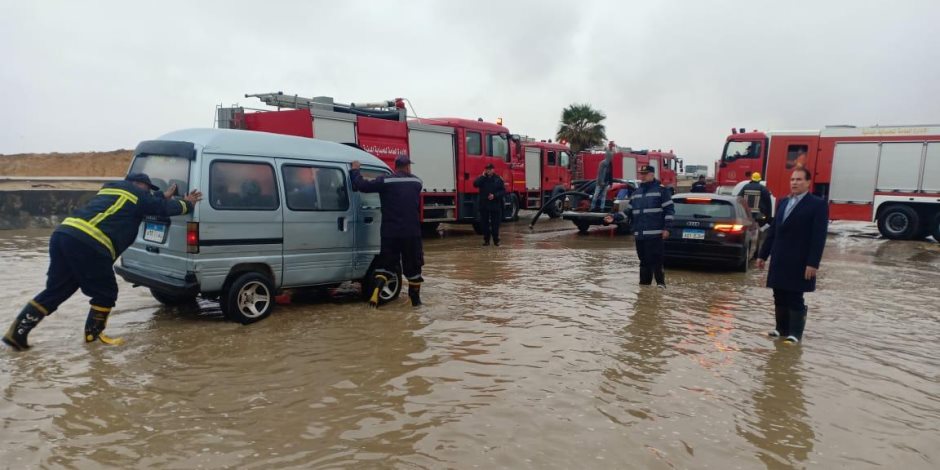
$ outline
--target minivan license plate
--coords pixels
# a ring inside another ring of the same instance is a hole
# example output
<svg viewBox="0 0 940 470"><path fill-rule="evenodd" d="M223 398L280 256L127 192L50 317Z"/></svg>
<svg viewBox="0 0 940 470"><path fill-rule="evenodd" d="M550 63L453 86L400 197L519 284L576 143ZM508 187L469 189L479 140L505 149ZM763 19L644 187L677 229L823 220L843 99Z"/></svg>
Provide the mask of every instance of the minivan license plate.
<svg viewBox="0 0 940 470"><path fill-rule="evenodd" d="M698 229L684 229L682 235L682 239L688 239L703 240L705 237L705 231Z"/></svg>
<svg viewBox="0 0 940 470"><path fill-rule="evenodd" d="M149 222L146 221L144 229L144 240L157 243L163 243L165 239L167 226L165 224Z"/></svg>

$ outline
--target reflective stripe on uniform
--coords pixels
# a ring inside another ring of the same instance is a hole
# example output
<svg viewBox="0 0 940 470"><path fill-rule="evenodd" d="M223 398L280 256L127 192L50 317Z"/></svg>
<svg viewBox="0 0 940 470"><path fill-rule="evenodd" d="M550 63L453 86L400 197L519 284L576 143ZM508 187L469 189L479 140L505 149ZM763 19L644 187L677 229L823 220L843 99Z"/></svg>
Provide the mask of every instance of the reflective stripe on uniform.
<svg viewBox="0 0 940 470"><path fill-rule="evenodd" d="M125 197L135 204L137 204L138 200L137 196L130 192L125 190L113 188L104 188L99 191L96 195L106 195L121 196Z"/></svg>
<svg viewBox="0 0 940 470"><path fill-rule="evenodd" d="M658 207L656 208L650 208L642 209L642 212L645 213L660 213L664 210L663 209Z"/></svg>
<svg viewBox="0 0 940 470"><path fill-rule="evenodd" d="M79 218L69 217L62 222L62 225L70 226L85 233L106 247L111 254L112 259L116 258L115 250L111 241L100 229Z"/></svg>
<svg viewBox="0 0 940 470"><path fill-rule="evenodd" d="M384 183L396 183L415 182L423 185L422 179L415 177L388 177L383 180Z"/></svg>
<svg viewBox="0 0 940 470"><path fill-rule="evenodd" d="M34 300L30 300L29 303L31 305L45 315L49 315L49 311L43 306Z"/></svg>
<svg viewBox="0 0 940 470"><path fill-rule="evenodd" d="M179 200L179 201L182 206L182 211L181 215L184 215L188 213L188 207L185 201L183 200Z"/></svg>
<svg viewBox="0 0 940 470"><path fill-rule="evenodd" d="M109 307L105 307L97 306L92 304L90 307L93 310L105 313L108 313L113 309Z"/></svg>
<svg viewBox="0 0 940 470"><path fill-rule="evenodd" d="M666 215L665 218L667 220L673 220L674 218L674 216L672 215Z"/></svg>
<svg viewBox="0 0 940 470"><path fill-rule="evenodd" d="M653 235L662 234L663 232L663 230L645 230L641 233L644 235Z"/></svg>
<svg viewBox="0 0 940 470"><path fill-rule="evenodd" d="M97 226L102 221L111 215L119 211L130 198L125 195L120 195L108 209L98 214L87 222L93 226ZM133 200L136 201L136 196ZM120 191L125 193L127 191ZM107 195L113 195L112 193Z"/></svg>
<svg viewBox="0 0 940 470"><path fill-rule="evenodd" d="M668 206L673 204L673 202L672 200L668 200L668 201L662 203L662 207L664 208Z"/></svg>

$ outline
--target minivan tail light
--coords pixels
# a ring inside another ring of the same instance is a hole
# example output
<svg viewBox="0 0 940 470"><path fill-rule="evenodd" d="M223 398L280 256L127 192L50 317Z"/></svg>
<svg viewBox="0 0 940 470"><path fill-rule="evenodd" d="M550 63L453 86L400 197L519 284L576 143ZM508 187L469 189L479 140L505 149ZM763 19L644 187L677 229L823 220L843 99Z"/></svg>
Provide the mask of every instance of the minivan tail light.
<svg viewBox="0 0 940 470"><path fill-rule="evenodd" d="M744 225L738 224L715 224L713 229L720 232L731 233L739 233L743 231Z"/></svg>
<svg viewBox="0 0 940 470"><path fill-rule="evenodd" d="M186 242L187 248L186 253L199 253L199 222L187 222Z"/></svg>

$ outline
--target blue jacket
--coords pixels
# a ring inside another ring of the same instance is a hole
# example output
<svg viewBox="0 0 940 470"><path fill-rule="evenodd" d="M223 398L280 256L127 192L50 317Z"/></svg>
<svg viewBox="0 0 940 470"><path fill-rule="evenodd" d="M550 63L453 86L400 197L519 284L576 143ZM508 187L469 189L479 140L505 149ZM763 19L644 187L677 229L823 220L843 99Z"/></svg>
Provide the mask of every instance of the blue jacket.
<svg viewBox="0 0 940 470"><path fill-rule="evenodd" d="M74 211L72 215L64 220L55 231L68 234L88 244L113 260L126 250L135 240L142 220L147 216L172 216L190 213L194 207L190 202L180 199L166 199L158 195L142 190L128 180L105 184L99 192L83 207Z"/></svg>
<svg viewBox="0 0 940 470"><path fill-rule="evenodd" d="M791 198L784 198L779 205L758 257L765 260L770 256L770 264L768 269L767 286L771 288L799 292L811 292L815 290L815 278L805 281L805 270L806 266L819 267L826 240L828 225L828 205L824 200L811 194L806 194L793 209L787 220L783 222L783 216Z"/></svg>
<svg viewBox="0 0 940 470"><path fill-rule="evenodd" d="M382 222L381 227L381 236L387 238L421 237L421 231L420 195L424 184L421 179L409 173L397 171L391 175L382 175L370 181L363 178L360 170L350 170L353 190L368 193L380 193Z"/></svg>
<svg viewBox="0 0 940 470"><path fill-rule="evenodd" d="M639 187L631 196L629 206L627 210L631 211L632 219L631 227L633 231L635 239L646 239L661 238L664 230L669 230L672 226L674 215L674 206L669 189L662 186L659 181L654 179L654 181L641 183ZM614 215L615 221L621 222L626 219L626 212Z"/></svg>

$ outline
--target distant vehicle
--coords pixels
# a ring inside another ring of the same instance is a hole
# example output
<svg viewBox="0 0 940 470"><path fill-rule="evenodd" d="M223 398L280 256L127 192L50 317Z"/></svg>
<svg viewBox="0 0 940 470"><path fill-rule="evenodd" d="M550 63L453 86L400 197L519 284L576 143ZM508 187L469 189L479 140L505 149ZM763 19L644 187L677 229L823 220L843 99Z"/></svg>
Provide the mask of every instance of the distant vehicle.
<svg viewBox="0 0 940 470"><path fill-rule="evenodd" d="M708 165L691 165L685 165L685 175L690 176L696 177L703 176L707 176L708 172Z"/></svg>
<svg viewBox="0 0 940 470"><path fill-rule="evenodd" d="M758 243L758 227L741 199L733 196L702 193L681 193L672 197L675 207L674 225L669 237L665 242L664 255L667 262L677 261L702 263L710 265L721 264L741 272L747 272L750 260L756 251Z"/></svg>
<svg viewBox="0 0 940 470"><path fill-rule="evenodd" d="M591 225L603 225L603 218L610 213L624 211L629 203L629 196L635 191L639 184L639 180L627 180L615 179L607 193L610 199L605 203L605 207L612 208L607 212L591 212L586 210L586 206L590 204L590 200L582 198L577 200L580 205L579 210L570 210L562 213L562 219L572 221L580 233L587 233ZM630 212L626 212L629 220L616 226L616 233L620 235L630 234L631 222Z"/></svg>
<svg viewBox="0 0 940 470"><path fill-rule="evenodd" d="M149 288L154 298L165 305L191 303L198 295L219 301L225 318L247 324L261 320L271 314L278 291L285 288L332 287L346 281L360 281L364 292L370 292L375 260L379 252L381 215L379 195L351 191L349 174L350 162L359 160L366 179L389 173L386 163L365 151L328 141L268 133L221 129L193 129L174 132L138 145L130 171L148 173L161 190L175 183L183 194L191 188L203 188L206 195L192 213L168 218L149 217L142 222L136 242L124 253L114 271L131 284ZM401 272L390 278L379 299L383 304L397 298L402 287Z"/></svg>

